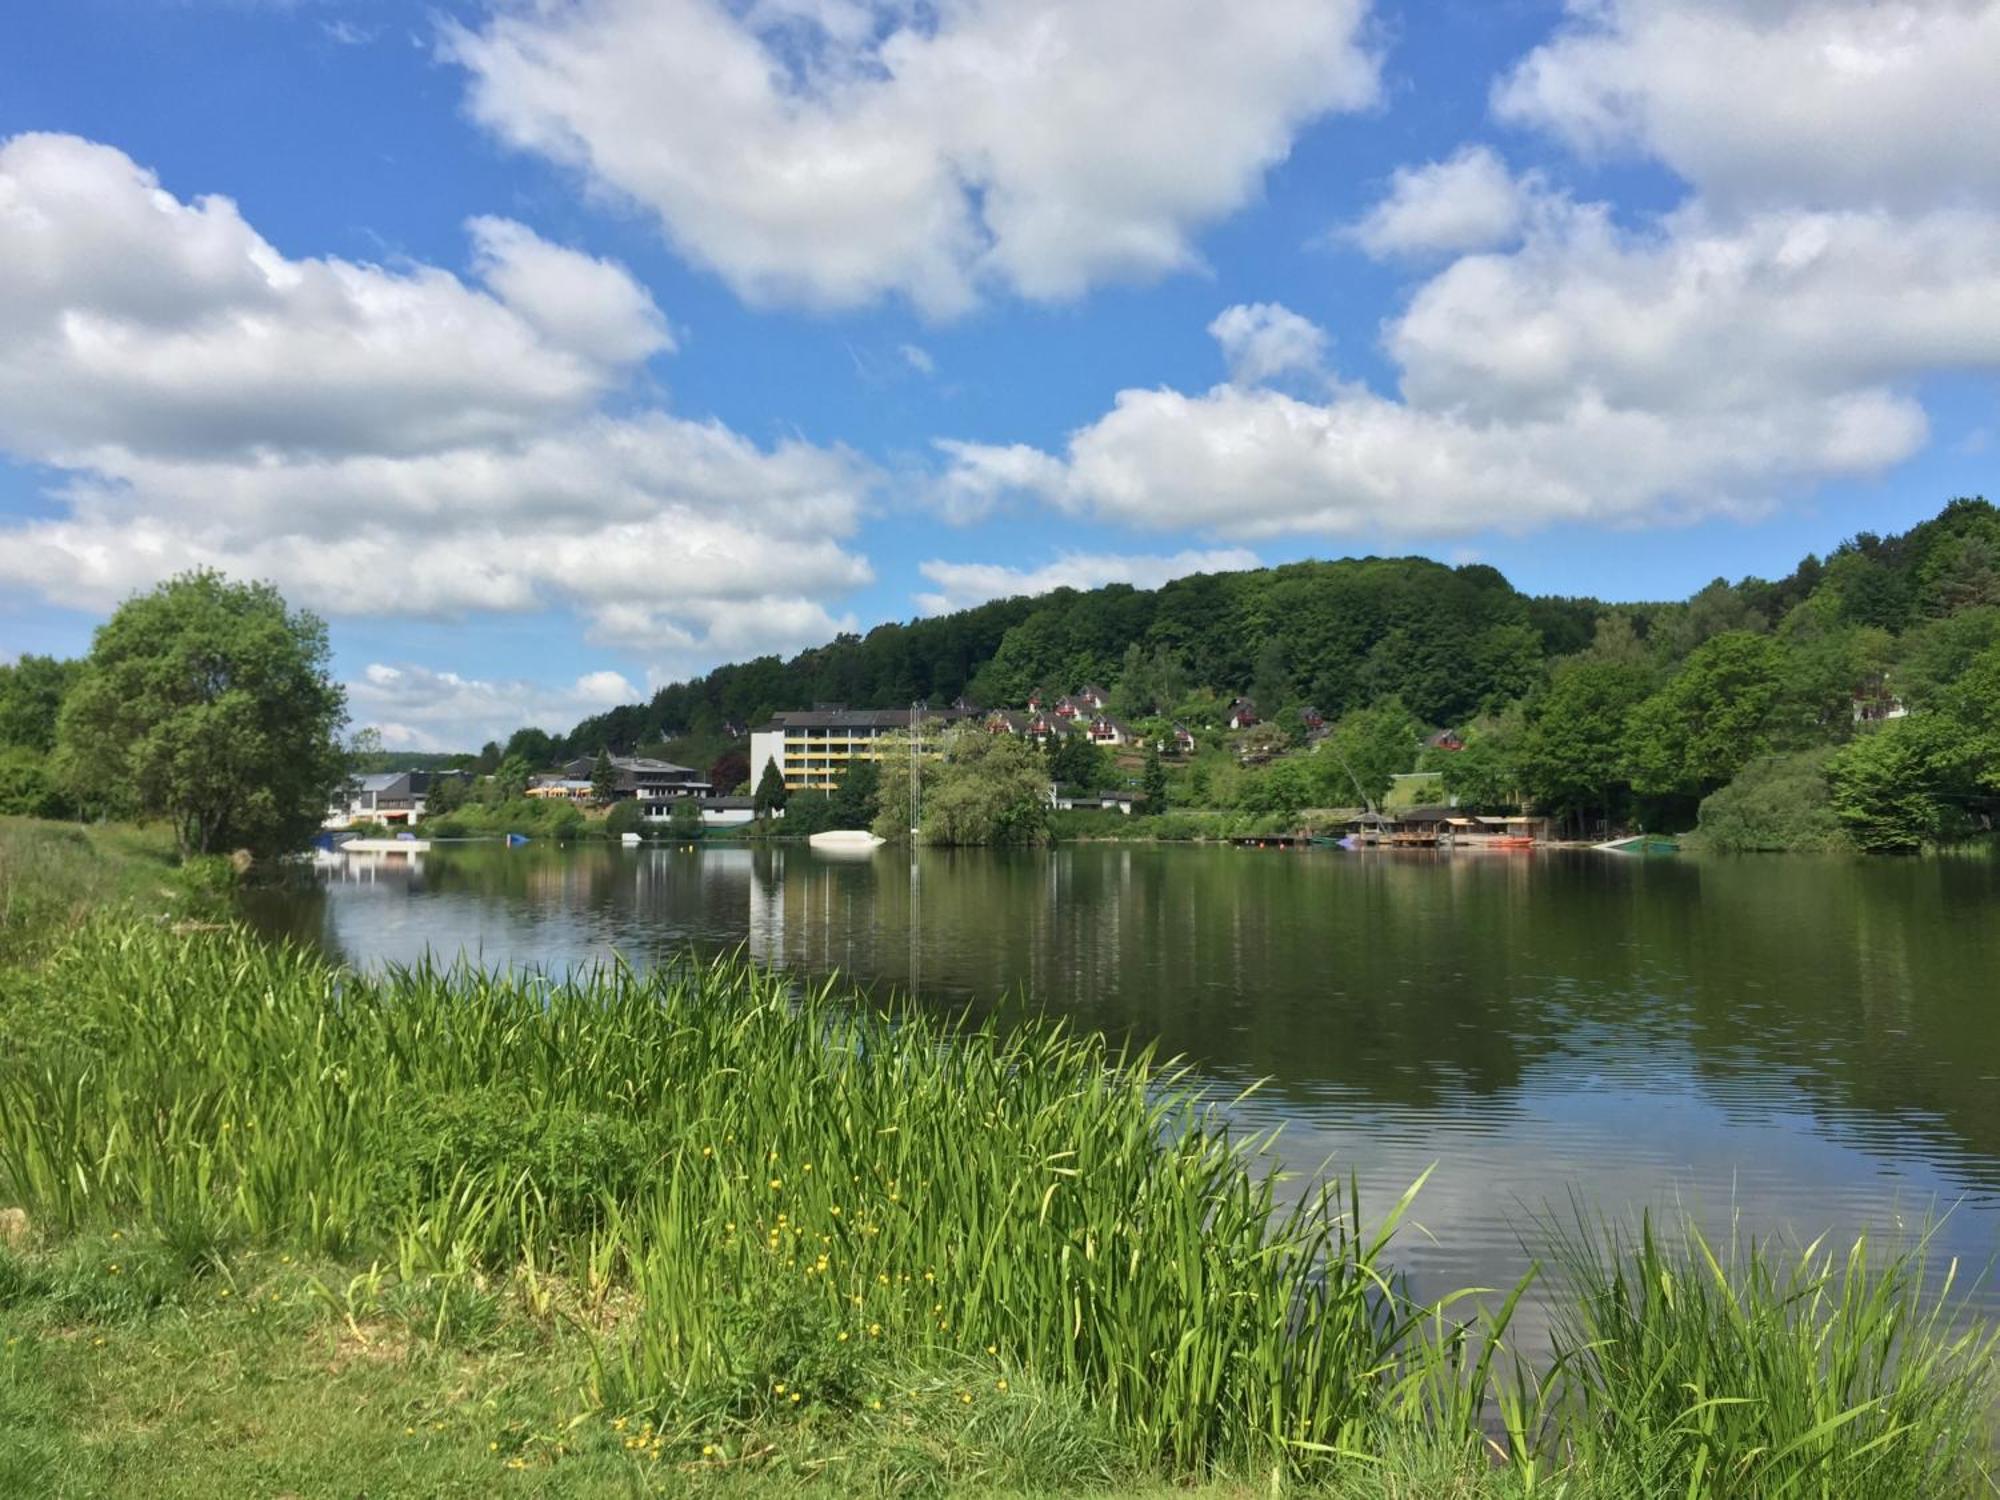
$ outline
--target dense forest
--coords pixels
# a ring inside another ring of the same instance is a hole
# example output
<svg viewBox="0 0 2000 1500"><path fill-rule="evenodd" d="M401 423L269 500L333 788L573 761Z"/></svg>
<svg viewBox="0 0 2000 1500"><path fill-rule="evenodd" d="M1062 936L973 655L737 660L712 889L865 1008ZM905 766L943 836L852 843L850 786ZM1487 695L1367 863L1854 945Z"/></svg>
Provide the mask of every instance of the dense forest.
<svg viewBox="0 0 2000 1500"><path fill-rule="evenodd" d="M1530 599L1489 566L1448 567L1422 558L1371 558L1182 578L1153 591L1117 584L1089 591L1063 589L839 638L785 661L769 656L665 687L649 701L587 719L553 742L557 751L623 750L760 720L775 711L828 701L870 708L949 702L962 695L986 706L1019 706L1033 690L1062 693L1088 681L1116 684L1139 658L1150 667L1165 658L1176 679L1228 696L1247 691L1274 701L1305 697L1330 717L1394 694L1429 721L1452 721L1526 692L1549 658L1588 646L1603 606L1592 600Z"/></svg>

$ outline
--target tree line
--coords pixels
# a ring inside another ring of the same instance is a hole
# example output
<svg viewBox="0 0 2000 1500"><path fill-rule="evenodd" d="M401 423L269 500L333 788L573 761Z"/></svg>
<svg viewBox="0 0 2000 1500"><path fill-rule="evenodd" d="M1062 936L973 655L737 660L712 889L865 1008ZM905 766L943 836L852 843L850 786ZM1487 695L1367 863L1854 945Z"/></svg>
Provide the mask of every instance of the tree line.
<svg viewBox="0 0 2000 1500"><path fill-rule="evenodd" d="M1193 576L1153 589L1062 590L844 637L793 657L724 666L556 734L529 728L458 762L490 775L482 796L510 802L533 772L570 757L668 747L729 790L748 777L737 732L778 710L824 700L879 707L960 697L1006 706L1098 681L1153 740L1176 720L1213 727L1235 695L1249 693L1266 724L1165 777L1146 767L1160 800L1277 815L1377 801L1398 772L1436 769L1447 793L1473 808L1536 807L1580 834L1634 826L1701 830L1717 847L1911 849L1991 828L2000 797L2000 514L1983 499L1960 499L1901 536L1859 535L1778 580L1717 580L1684 602L1610 605L1593 598L1528 598L1490 567L1372 558ZM325 625L268 589L197 572L121 605L80 662L31 655L0 669L0 811L52 815L167 812L189 849L279 847L301 838L350 764L337 744L346 706L329 676ZM1054 774L1085 785L1108 774L1101 759ZM1463 750L1424 749L1428 732L1459 730ZM834 815L807 798L799 823ZM1309 734L1307 706L1330 728Z"/></svg>

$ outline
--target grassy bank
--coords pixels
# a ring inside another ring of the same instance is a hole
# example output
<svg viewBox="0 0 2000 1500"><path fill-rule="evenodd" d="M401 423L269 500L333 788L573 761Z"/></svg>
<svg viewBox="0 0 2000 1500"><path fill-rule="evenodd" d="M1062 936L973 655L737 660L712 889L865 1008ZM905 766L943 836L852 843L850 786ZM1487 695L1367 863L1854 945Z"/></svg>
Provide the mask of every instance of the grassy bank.
<svg viewBox="0 0 2000 1500"><path fill-rule="evenodd" d="M226 861L214 860L183 867L167 829L120 824L87 825L0 816L0 966L25 962L95 913L120 912L128 915L177 916L214 913L214 895L234 879Z"/></svg>
<svg viewBox="0 0 2000 1500"><path fill-rule="evenodd" d="M1903 1496L1982 1493L1991 1347L1954 1333L1911 1262L1715 1251L1691 1237L1574 1237L1562 1262L1557 1357L1519 1368L1507 1353L1504 1297L1417 1306L1390 1273L1393 1212L1371 1229L1338 1194L1279 1209L1275 1183L1155 1061L1049 1027L963 1030L912 1014L893 1018L729 961L562 984L425 971L369 982L241 935L104 923L83 927L42 964L14 971L0 1018L0 1203L26 1210L0 1263L0 1488L50 1494L489 1494L1050 1492L1291 1483L1343 1494L1654 1494Z"/></svg>

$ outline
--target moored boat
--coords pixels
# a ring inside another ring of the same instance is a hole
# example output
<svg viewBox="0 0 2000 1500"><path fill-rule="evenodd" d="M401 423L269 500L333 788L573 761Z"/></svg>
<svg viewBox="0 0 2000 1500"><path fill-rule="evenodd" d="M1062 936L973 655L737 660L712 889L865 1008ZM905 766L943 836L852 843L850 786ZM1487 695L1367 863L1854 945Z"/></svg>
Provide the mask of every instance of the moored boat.
<svg viewBox="0 0 2000 1500"><path fill-rule="evenodd" d="M886 841L868 830L851 830L829 830L809 835L808 844L813 848L845 851L866 850L881 846Z"/></svg>

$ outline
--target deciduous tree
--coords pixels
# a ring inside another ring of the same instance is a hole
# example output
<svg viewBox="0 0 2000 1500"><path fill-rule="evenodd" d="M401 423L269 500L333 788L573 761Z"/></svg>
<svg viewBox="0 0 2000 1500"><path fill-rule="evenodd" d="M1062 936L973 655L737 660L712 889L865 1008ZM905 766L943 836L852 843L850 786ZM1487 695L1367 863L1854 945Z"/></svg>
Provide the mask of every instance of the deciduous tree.
<svg viewBox="0 0 2000 1500"><path fill-rule="evenodd" d="M326 627L314 614L290 610L270 585L232 583L212 571L185 574L123 604L96 633L90 655L60 714L59 743L64 774L88 800L168 818L184 855L245 848L264 856L303 847L347 772L337 736L346 719L344 693L332 680Z"/></svg>

